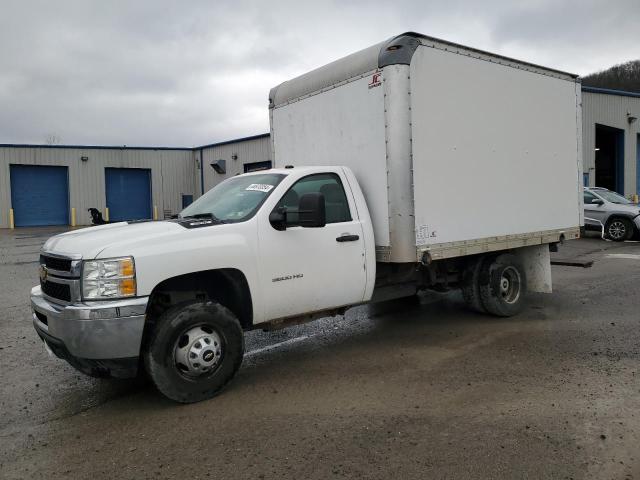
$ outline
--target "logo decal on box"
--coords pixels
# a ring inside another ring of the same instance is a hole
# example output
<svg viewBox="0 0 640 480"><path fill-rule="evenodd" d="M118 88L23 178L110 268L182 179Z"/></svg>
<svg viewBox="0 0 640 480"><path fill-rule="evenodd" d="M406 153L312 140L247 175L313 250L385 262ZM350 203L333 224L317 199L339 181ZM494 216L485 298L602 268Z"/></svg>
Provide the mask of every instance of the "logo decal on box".
<svg viewBox="0 0 640 480"><path fill-rule="evenodd" d="M380 86L382 83L381 78L382 76L382 72L378 71L376 71L372 76L370 83L368 84L368 88L371 89Z"/></svg>

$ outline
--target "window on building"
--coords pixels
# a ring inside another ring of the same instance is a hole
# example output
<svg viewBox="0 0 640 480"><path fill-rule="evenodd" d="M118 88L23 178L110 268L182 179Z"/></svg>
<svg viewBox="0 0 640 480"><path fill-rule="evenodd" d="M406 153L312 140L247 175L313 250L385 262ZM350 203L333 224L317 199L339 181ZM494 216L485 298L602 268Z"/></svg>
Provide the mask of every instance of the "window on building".
<svg viewBox="0 0 640 480"><path fill-rule="evenodd" d="M193 203L193 195L183 194L182 195L182 209L186 208L187 207Z"/></svg>
<svg viewBox="0 0 640 480"><path fill-rule="evenodd" d="M272 163L269 159L269 161L256 162L250 163L245 163L244 166L244 173L263 170L267 170L272 168Z"/></svg>

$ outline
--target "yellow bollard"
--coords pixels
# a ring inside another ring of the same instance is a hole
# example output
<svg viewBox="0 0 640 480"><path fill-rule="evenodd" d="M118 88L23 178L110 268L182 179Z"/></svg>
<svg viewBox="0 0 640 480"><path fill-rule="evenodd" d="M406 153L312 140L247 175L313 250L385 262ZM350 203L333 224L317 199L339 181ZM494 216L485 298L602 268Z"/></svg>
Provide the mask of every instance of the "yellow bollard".
<svg viewBox="0 0 640 480"><path fill-rule="evenodd" d="M107 207L105 207L105 211L104 220L108 222L109 220L109 208Z"/></svg>
<svg viewBox="0 0 640 480"><path fill-rule="evenodd" d="M71 209L71 227L76 227L76 209L77 208L73 207Z"/></svg>
<svg viewBox="0 0 640 480"><path fill-rule="evenodd" d="M639 198L638 194L633 194L632 197L632 202L637 204L639 202Z"/></svg>
<svg viewBox="0 0 640 480"><path fill-rule="evenodd" d="M153 207L153 220L158 220L157 210L157 206L155 204Z"/></svg>
<svg viewBox="0 0 640 480"><path fill-rule="evenodd" d="M11 229L15 229L14 212L15 211L11 208L9 211L9 228Z"/></svg>

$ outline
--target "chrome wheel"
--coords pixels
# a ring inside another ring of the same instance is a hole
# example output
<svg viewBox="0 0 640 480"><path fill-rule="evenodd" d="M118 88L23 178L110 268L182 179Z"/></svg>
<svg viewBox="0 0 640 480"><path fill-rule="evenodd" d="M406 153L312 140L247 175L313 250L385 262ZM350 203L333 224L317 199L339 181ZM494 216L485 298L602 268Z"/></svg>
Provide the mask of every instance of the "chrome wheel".
<svg viewBox="0 0 640 480"><path fill-rule="evenodd" d="M625 238L627 233L627 227L622 221L618 220L614 220L608 227L608 233L610 238L615 241L619 241Z"/></svg>
<svg viewBox="0 0 640 480"><path fill-rule="evenodd" d="M190 377L196 377L209 374L214 371L220 363L223 357L223 347L220 335L211 327L207 325L201 325L190 329L181 335L178 339L175 346L174 351L175 364L181 373Z"/></svg>
<svg viewBox="0 0 640 480"><path fill-rule="evenodd" d="M499 283L500 294L504 302L510 304L515 304L519 299L521 291L521 277L519 271L512 266L508 266L503 271Z"/></svg>

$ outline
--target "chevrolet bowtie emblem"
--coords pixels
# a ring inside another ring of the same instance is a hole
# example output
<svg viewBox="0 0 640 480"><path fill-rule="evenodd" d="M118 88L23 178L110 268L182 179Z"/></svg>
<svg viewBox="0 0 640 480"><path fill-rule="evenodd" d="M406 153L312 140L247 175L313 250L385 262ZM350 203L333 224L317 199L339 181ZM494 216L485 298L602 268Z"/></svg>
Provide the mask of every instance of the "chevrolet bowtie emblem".
<svg viewBox="0 0 640 480"><path fill-rule="evenodd" d="M44 265L40 265L40 268L39 275L41 283L45 283L47 281L48 273L47 267Z"/></svg>

